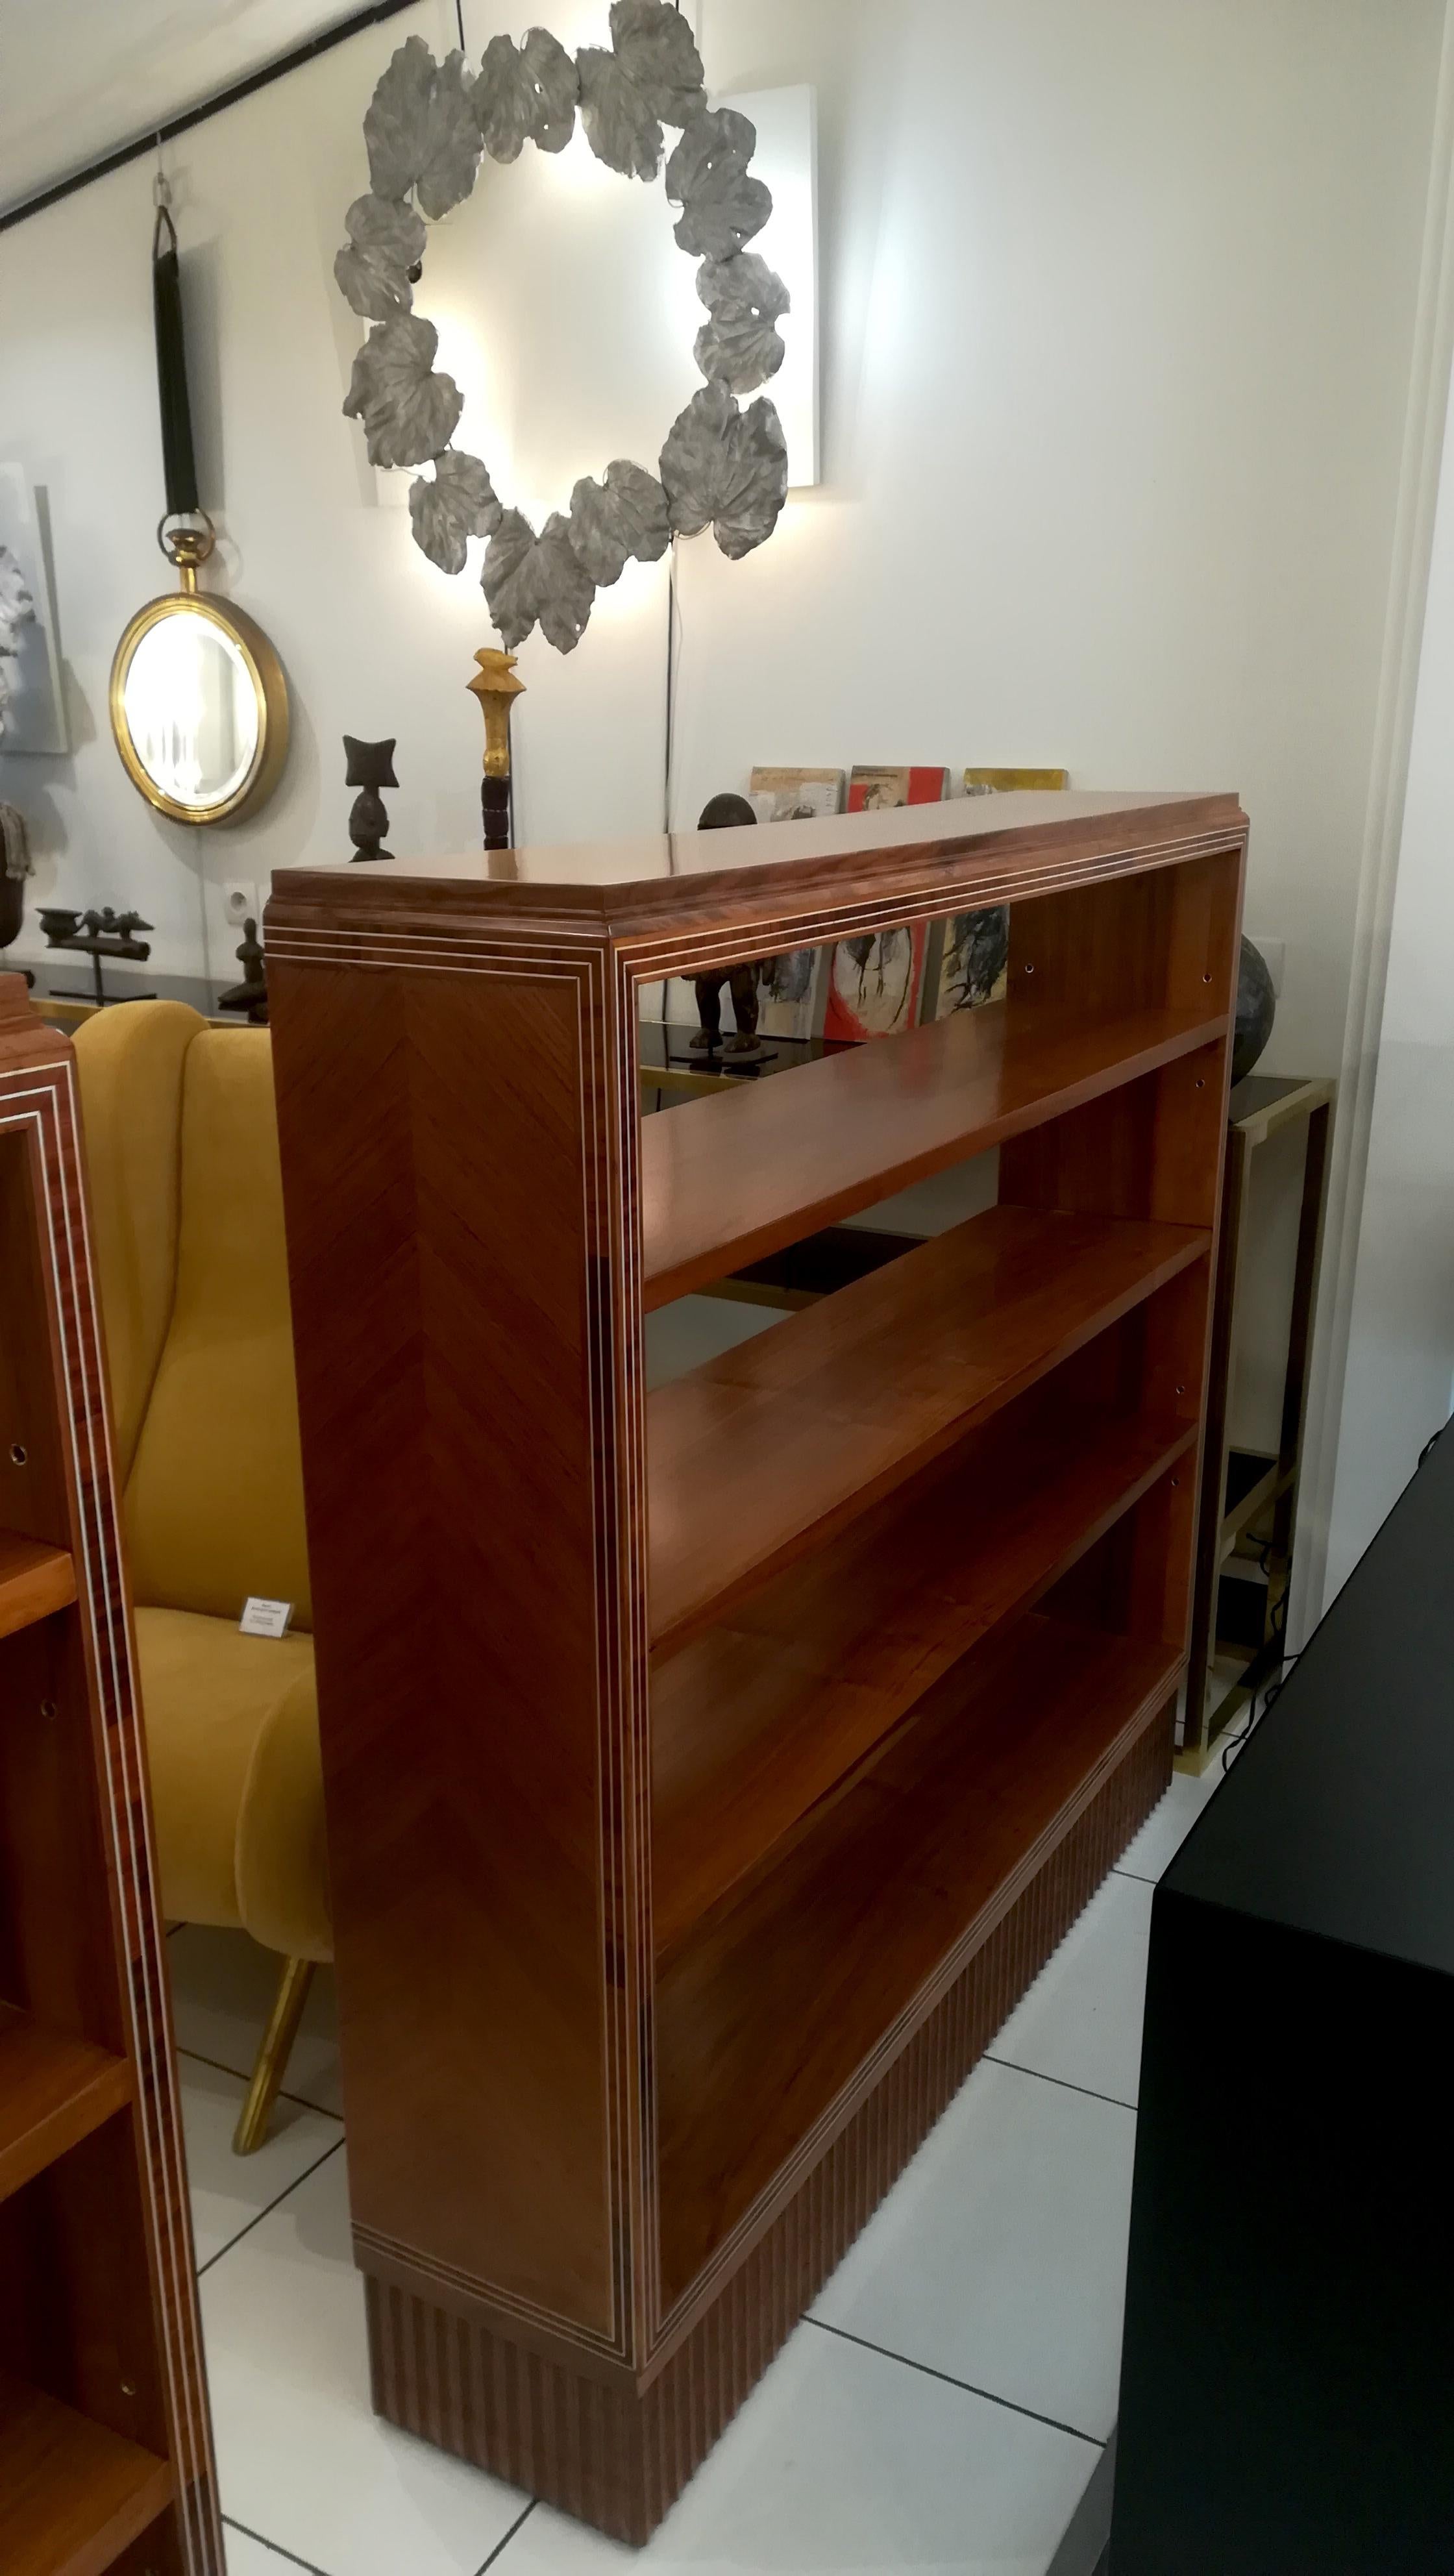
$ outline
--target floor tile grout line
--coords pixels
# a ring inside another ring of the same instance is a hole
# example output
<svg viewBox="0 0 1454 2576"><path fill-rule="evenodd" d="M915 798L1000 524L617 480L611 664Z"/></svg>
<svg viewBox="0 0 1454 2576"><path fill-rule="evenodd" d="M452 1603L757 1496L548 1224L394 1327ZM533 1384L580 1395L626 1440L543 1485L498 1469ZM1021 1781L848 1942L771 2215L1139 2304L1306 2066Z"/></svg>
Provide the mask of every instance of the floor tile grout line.
<svg viewBox="0 0 1454 2576"><path fill-rule="evenodd" d="M1134 1872L1119 1864L1113 1865L1112 1874L1124 1876L1135 1881L1155 1887L1160 1883L1159 1878L1151 1877L1144 1873Z"/></svg>
<svg viewBox="0 0 1454 2576"><path fill-rule="evenodd" d="M226 2062L207 2056L197 2049L185 2046L179 2041L176 2045L176 2054L180 2057L190 2058L197 2063L227 2074L246 2087L251 2081L250 2071L239 2070ZM286 2087L279 2087L277 2098L285 2100L343 2125L341 2114L305 2096L291 2091Z"/></svg>
<svg viewBox="0 0 1454 2576"><path fill-rule="evenodd" d="M198 2281L248 2234L267 2217L273 2214L280 2205L330 2158L340 2152L345 2140L340 2136L263 2209L258 2212L228 2242L197 2268Z"/></svg>
<svg viewBox="0 0 1454 2576"><path fill-rule="evenodd" d="M825 2332L970 2394L1062 2433L1100 2451L1106 2447L1103 2438L1087 2435L1077 2427L1029 2408L987 2389L865 2338L810 2314L803 2321Z"/></svg>
<svg viewBox="0 0 1454 2576"><path fill-rule="evenodd" d="M486 2576L486 2572L500 2557L534 2510L539 2499L533 2497L528 2499L524 2509L484 2560L475 2576Z"/></svg>
<svg viewBox="0 0 1454 2576"><path fill-rule="evenodd" d="M986 2060L1012 2071L1074 2091L1083 2096L1137 2113L1137 2103L1127 2101L1122 2097L1108 2095L1094 2088L1078 2084L998 2054L992 2049L986 2049L983 2053Z"/></svg>
<svg viewBox="0 0 1454 2576"><path fill-rule="evenodd" d="M225 2527L233 2529L298 2568L307 2571L307 2576L325 2576L325 2572L310 2561L303 2559L273 2540L245 2525L229 2514L223 2513L221 2519Z"/></svg>

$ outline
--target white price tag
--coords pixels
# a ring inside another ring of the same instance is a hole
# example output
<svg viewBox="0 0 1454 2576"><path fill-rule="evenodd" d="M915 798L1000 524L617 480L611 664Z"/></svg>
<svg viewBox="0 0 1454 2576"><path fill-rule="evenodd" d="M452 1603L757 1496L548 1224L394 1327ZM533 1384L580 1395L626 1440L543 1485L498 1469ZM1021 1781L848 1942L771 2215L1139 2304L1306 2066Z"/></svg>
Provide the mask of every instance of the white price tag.
<svg viewBox="0 0 1454 2576"><path fill-rule="evenodd" d="M242 1633L276 1639L283 1638L291 1618L293 1605L289 1602L272 1600L250 1595L246 1601L239 1625Z"/></svg>

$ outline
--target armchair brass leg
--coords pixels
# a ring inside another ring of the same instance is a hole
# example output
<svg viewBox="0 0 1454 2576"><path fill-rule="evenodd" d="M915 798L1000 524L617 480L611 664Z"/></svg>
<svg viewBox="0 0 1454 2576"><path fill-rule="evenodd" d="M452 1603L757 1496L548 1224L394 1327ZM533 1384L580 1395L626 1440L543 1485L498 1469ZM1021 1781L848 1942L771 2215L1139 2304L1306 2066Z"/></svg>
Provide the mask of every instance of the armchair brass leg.
<svg viewBox="0 0 1454 2576"><path fill-rule="evenodd" d="M314 1962L292 1957L285 1961L269 2021L259 2046L248 2091L234 2135L233 2151L240 2156L255 2152L265 2141L276 2099L298 2029L314 1972Z"/></svg>

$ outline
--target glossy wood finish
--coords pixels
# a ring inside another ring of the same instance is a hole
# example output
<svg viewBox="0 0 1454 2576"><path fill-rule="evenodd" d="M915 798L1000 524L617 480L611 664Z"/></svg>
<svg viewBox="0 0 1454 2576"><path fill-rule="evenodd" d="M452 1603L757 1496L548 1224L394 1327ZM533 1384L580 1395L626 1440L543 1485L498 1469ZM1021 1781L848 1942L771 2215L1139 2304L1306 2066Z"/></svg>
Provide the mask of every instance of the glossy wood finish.
<svg viewBox="0 0 1454 2576"><path fill-rule="evenodd" d="M782 1858L785 1841L835 1793L841 1794L935 1682L993 1630L1029 1607L1196 1443L1194 1428L1070 1409L1057 1387L1055 1411L1036 1418L1019 1407L942 1474L864 1517L844 1539L760 1591L662 1667L653 1690L654 1929L659 1963L674 1951L695 1922L742 1879Z"/></svg>
<svg viewBox="0 0 1454 2576"><path fill-rule="evenodd" d="M647 981L663 970L651 962L659 946L709 965L721 954L748 956L842 933L1032 897L1176 864L1200 851L1223 852L1245 839L1246 821L1234 796L1016 791L980 799L716 831L642 835L615 841L386 861L356 872L342 895L336 869L286 869L275 878L275 902L286 905L288 934L417 917L446 934L450 920L601 936L639 948ZM274 937L286 926L276 911Z"/></svg>
<svg viewBox="0 0 1454 2576"><path fill-rule="evenodd" d="M727 2267L661 2367L640 2382L585 2374L463 2308L377 2267L366 2279L374 2401L393 2421L630 2543L647 2538L754 2385L1165 1788L1174 1704L1168 1700L1075 1820L1029 1885L1009 1905L858 2104L820 2158L793 2180L790 2196Z"/></svg>
<svg viewBox="0 0 1454 2576"><path fill-rule="evenodd" d="M74 1565L67 1552L0 1529L0 1637L4 1637L73 1602L77 1596Z"/></svg>
<svg viewBox="0 0 1454 2576"><path fill-rule="evenodd" d="M665 1653L722 1613L744 1590L833 1533L1209 1250L1210 1234L1199 1229L1104 1220L1002 1206L987 1211L658 1391L650 1397L650 1617L653 1648Z"/></svg>
<svg viewBox="0 0 1454 2576"><path fill-rule="evenodd" d="M70 1043L38 1019L17 976L0 984L0 1561L8 1578L0 1650L0 2367L10 2390L0 2407L0 2567L45 2571L118 2569L145 2532L160 2576L222 2576L160 1923L153 1894L144 1760L110 1456L99 1324L91 1281Z"/></svg>
<svg viewBox="0 0 1454 2576"><path fill-rule="evenodd" d="M648 1311L874 1202L1218 1039L1221 1022L1205 1009L1149 1010L1117 1016L1020 1010L1000 1002L904 1033L893 1046L858 1047L799 1070L793 1083L755 1083L646 1121L642 1139L643 1304Z"/></svg>
<svg viewBox="0 0 1454 2576"><path fill-rule="evenodd" d="M151 2524L171 2494L171 2475L165 2463L30 2387L0 2378L0 2565L8 2576L106 2576L123 2549Z"/></svg>
<svg viewBox="0 0 1454 2576"><path fill-rule="evenodd" d="M844 1793L782 1864L705 1924L693 1945L669 1966L658 1987L663 2299L668 2312L796 2153L811 2153L817 2126L879 2047L892 2054L897 2024L936 1974L951 1979L962 1956L1043 1862L1042 1837L1058 1842L1066 1809L1106 1776L1175 1686L1181 1655L1160 1643L1111 1637L1033 1613L950 1673L926 1699L916 1730L893 1744L872 1771Z"/></svg>
<svg viewBox="0 0 1454 2576"><path fill-rule="evenodd" d="M8 2197L131 2100L133 2087L129 2062L85 2041L50 2032L14 2007L0 2003L0 2200Z"/></svg>
<svg viewBox="0 0 1454 2576"><path fill-rule="evenodd" d="M281 871L265 923L309 1524L356 2254L368 2278L375 2398L389 2416L640 2541L1104 1869L1169 1772L1169 1709L1182 1662L1244 824L1232 799L1044 798L708 839L359 871ZM1014 903L1007 1010L659 1115L642 1135L636 1003L642 982L1004 898ZM657 1291L819 1228L821 1218L999 1138L1000 1206L797 1310L727 1361L645 1396L642 1317Z"/></svg>

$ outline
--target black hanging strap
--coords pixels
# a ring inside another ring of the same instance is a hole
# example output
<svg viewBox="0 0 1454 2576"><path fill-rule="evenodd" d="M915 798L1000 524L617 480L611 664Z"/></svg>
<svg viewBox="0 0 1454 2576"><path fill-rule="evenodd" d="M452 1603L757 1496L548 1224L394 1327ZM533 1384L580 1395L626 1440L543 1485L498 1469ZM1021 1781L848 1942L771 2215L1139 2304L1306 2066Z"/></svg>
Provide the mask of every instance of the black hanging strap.
<svg viewBox="0 0 1454 2576"><path fill-rule="evenodd" d="M180 286L177 236L168 205L158 202L152 248L154 317L167 515L194 513L200 509L185 359L185 339Z"/></svg>

